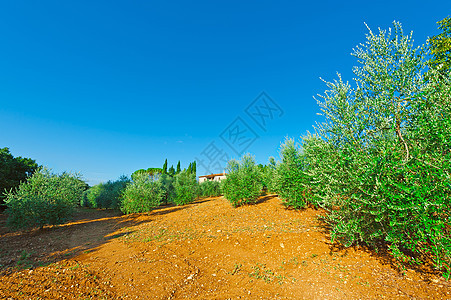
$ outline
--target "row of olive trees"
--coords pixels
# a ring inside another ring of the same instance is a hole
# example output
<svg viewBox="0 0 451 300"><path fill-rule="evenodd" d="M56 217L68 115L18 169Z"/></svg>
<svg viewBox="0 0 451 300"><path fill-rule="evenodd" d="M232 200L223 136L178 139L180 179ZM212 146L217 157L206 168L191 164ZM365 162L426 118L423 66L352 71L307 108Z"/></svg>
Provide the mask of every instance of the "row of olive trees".
<svg viewBox="0 0 451 300"><path fill-rule="evenodd" d="M451 82L449 42L451 38L451 19L447 18L440 23L444 33L432 40L434 59L428 60L431 56L427 46L413 47L412 34L405 35L400 24L395 22L393 31L368 32L366 43L356 48L353 53L360 65L354 68L355 86L343 81L340 76L333 82L326 82L328 89L319 102L325 121L315 127L314 134L307 133L298 145L291 138L285 141L280 150L281 161L275 163L273 158L267 166L259 169L251 156L245 154L240 161L231 160L227 166L228 176L223 185L224 196L235 206L256 202L263 185L270 191L277 193L285 205L297 208L303 208L310 204L323 207L328 213L324 219L330 226L332 239L340 242L346 246L362 242L377 248L381 243L387 245L394 257L412 263L432 262L435 267L444 271L445 278L450 276L451 252Z"/></svg>
<svg viewBox="0 0 451 300"><path fill-rule="evenodd" d="M226 167L227 173L227 178L222 183L221 187L225 198L235 207L245 204L252 204L257 202L259 197L265 192L272 193L277 193L285 205L297 208L303 208L307 206L306 191L303 184L307 176L304 174L305 168L299 145L295 144L294 140L289 139L281 146L281 161L276 163L274 158L270 158L269 164L265 166L257 165L253 156L246 154L242 156L240 160L231 159Z"/></svg>
<svg viewBox="0 0 451 300"><path fill-rule="evenodd" d="M15 229L39 227L63 223L72 215L74 208L80 205L93 208L102 208L121 209L125 214L147 212L163 204L173 203L177 205L182 205L190 203L200 196L217 196L221 194L218 182L206 182L199 185L195 175L192 170L184 170L173 176L160 172L156 169L148 170L144 172L135 172L131 179L123 175L117 180L98 184L88 189L86 183L82 180L81 175L68 173L56 174L45 168L41 168L32 174L15 189L5 193L8 219L8 225Z"/></svg>
<svg viewBox="0 0 451 300"><path fill-rule="evenodd" d="M88 204L91 195L95 202L107 203L110 205L103 208L117 208L126 214L135 213L148 212L161 205L172 203L179 205L187 204L195 200L198 196L198 185L196 177L193 173L184 170L173 176L164 173L158 172L151 174L147 172L134 172L132 179L122 178L115 182L110 182L106 184L100 184L87 191ZM105 188L110 199L106 201L102 201L101 195L96 191Z"/></svg>
<svg viewBox="0 0 451 300"><path fill-rule="evenodd" d="M445 276L449 276L451 263L451 200L451 73L445 64L438 64L436 69L429 61L430 54L427 46L413 47L412 34L405 35L399 23L394 23L394 29L389 31L369 32L366 43L356 48L353 53L360 65L354 68L355 85L342 81L340 75L335 82L327 82L328 89L319 102L325 121L315 127L315 132L302 138L301 145L296 145L293 140L287 140L281 148L281 159L271 171L271 187L286 204L298 208L304 207L309 203L321 206L328 211L325 221L330 225L332 238L347 246L362 242L376 247L382 243L388 246L392 254L397 258L414 263L432 262L435 267L444 271Z"/></svg>

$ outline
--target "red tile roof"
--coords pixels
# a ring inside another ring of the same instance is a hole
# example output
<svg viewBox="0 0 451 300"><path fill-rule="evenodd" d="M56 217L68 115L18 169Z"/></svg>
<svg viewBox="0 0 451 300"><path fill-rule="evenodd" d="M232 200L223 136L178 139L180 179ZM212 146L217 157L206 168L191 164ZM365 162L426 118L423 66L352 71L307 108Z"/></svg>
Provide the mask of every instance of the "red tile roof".
<svg viewBox="0 0 451 300"><path fill-rule="evenodd" d="M198 177L201 178L206 177L208 179L215 178L213 177L220 176L225 176L228 174L224 173L220 173L218 174L203 175Z"/></svg>

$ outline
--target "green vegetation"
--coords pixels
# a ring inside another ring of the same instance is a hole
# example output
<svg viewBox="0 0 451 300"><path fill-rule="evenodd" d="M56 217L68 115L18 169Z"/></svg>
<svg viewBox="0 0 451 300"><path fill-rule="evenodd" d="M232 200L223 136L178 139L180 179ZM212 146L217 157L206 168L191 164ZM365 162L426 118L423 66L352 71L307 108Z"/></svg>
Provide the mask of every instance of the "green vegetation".
<svg viewBox="0 0 451 300"><path fill-rule="evenodd" d="M166 158L165 161L163 165L162 172L163 174L167 174L168 172L168 167L167 169L168 165L167 160Z"/></svg>
<svg viewBox="0 0 451 300"><path fill-rule="evenodd" d="M451 17L447 17L442 20L438 22L440 31L441 29L442 31L440 34L429 39L429 48L433 56L429 63L431 67L440 71L445 75L451 70Z"/></svg>
<svg viewBox="0 0 451 300"><path fill-rule="evenodd" d="M130 183L130 179L125 176L121 176L118 180L114 181L109 181L105 183L101 183L94 186L88 189L85 193L84 197L83 206L94 208L106 208L119 209L121 206L122 197L122 193L128 183ZM137 173L135 171L134 175L135 177ZM144 175L147 172L143 172Z"/></svg>
<svg viewBox="0 0 451 300"><path fill-rule="evenodd" d="M205 197L216 197L222 195L220 183L219 181L208 180L199 184L199 192L200 196Z"/></svg>
<svg viewBox="0 0 451 300"><path fill-rule="evenodd" d="M281 155L282 161L278 163L273 173L274 177L274 188L285 205L297 208L305 208L307 204L306 195L306 189L304 183L306 182L305 165L300 146L296 144L293 139L287 139L281 147Z"/></svg>
<svg viewBox="0 0 451 300"><path fill-rule="evenodd" d="M450 101L451 83L448 76L442 76L443 70L428 69L427 52L426 47L414 48L411 34L405 36L400 23L394 23L394 31L369 32L366 43L356 48L353 54L361 65L354 68L355 87L342 81L340 75L336 81L326 83L329 88L322 97L321 108L325 121L317 127L314 135L309 134L303 140L303 148L305 175L300 184L310 193L310 201L320 204L330 212L324 219L331 227L332 240L338 240L346 246L361 242L377 247L381 242L387 245L395 257L413 263L432 262L435 267L445 271L445 276L449 276L451 260L451 240L449 232L451 181L451 105Z"/></svg>
<svg viewBox="0 0 451 300"><path fill-rule="evenodd" d="M176 170L176 174L179 174L181 171L180 159L177 164Z"/></svg>
<svg viewBox="0 0 451 300"><path fill-rule="evenodd" d="M168 174L173 177L175 176L176 172L173 166L171 166L168 171Z"/></svg>
<svg viewBox="0 0 451 300"><path fill-rule="evenodd" d="M175 193L174 202L178 205L182 205L187 204L193 202L196 198L198 194L198 184L196 178L194 174L190 173L186 170L183 170L180 174L176 175L174 185Z"/></svg>
<svg viewBox="0 0 451 300"><path fill-rule="evenodd" d="M147 169L140 169L134 172L131 176L133 178L134 175L135 177L135 174L142 173L146 173L151 176L161 174L163 173L163 169L161 168L149 168Z"/></svg>
<svg viewBox="0 0 451 300"><path fill-rule="evenodd" d="M229 161L226 170L227 174L228 174L226 179L222 181L222 186L225 198L235 207L245 204L255 203L261 193L263 186L261 182L261 173L252 156L248 154L244 154L239 162L233 159Z"/></svg>
<svg viewBox="0 0 451 300"><path fill-rule="evenodd" d="M162 184L159 180L158 176L151 176L145 173L137 173L134 177L131 183L128 184L124 190L122 196L122 200L121 211L126 214L135 213L148 212L160 205L164 197L164 190Z"/></svg>
<svg viewBox="0 0 451 300"><path fill-rule="evenodd" d="M9 148L0 148L0 205L2 205L6 196L6 193L15 189L38 169L38 164L33 160L29 158L15 157L10 153Z"/></svg>
<svg viewBox="0 0 451 300"><path fill-rule="evenodd" d="M6 214L9 216L7 222L10 227L18 229L24 228L41 227L45 225L53 225L65 222L71 215L74 209L81 201L84 193L85 185L78 174L62 173L61 175L53 174L46 168L42 168L29 177L26 182L22 182L15 191L7 193L6 202L7 207Z"/></svg>
<svg viewBox="0 0 451 300"><path fill-rule="evenodd" d="M166 205L167 204L174 202L175 194L174 181L175 179L167 174L162 174L159 178L159 180L162 185L163 193L162 204Z"/></svg>

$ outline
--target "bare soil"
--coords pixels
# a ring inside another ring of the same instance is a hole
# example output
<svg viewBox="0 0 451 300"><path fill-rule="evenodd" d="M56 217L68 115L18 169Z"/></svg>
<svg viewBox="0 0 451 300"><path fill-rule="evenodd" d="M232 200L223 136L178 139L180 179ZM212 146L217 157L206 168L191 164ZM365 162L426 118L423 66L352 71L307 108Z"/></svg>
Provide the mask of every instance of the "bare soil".
<svg viewBox="0 0 451 300"><path fill-rule="evenodd" d="M116 211L79 209L71 222L38 230L11 232L5 226L6 216L0 214L0 299L291 299L451 299L451 284L426 266L400 271L389 255L361 247L344 248L330 242L327 227L317 218L325 212L311 208L298 211L285 208L277 197L265 196L255 205L234 208L222 197L202 199L185 206L165 206L147 214L123 215Z"/></svg>

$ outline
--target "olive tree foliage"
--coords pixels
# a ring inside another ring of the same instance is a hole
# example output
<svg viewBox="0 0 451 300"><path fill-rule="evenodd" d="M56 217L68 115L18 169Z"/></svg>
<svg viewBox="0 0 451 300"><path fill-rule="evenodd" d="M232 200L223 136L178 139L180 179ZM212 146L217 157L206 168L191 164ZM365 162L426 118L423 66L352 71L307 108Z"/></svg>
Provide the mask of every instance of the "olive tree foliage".
<svg viewBox="0 0 451 300"><path fill-rule="evenodd" d="M266 187L266 192L269 193L277 193L276 180L276 168L277 164L275 158L271 156L270 158L269 156L269 162L261 171L262 180L263 188L264 190Z"/></svg>
<svg viewBox="0 0 451 300"><path fill-rule="evenodd" d="M146 173L138 173L133 176L132 182L127 185L122 194L121 211L126 214L148 212L159 206L163 200L164 196L164 190L158 175L151 176Z"/></svg>
<svg viewBox="0 0 451 300"><path fill-rule="evenodd" d="M163 191L162 205L167 205L165 204L173 203L175 198L175 191L174 184L175 178L167 174L161 174L158 179L158 180L161 184Z"/></svg>
<svg viewBox="0 0 451 300"><path fill-rule="evenodd" d="M256 165L254 157L249 154L244 154L240 161L233 159L229 161L226 168L227 178L222 181L222 187L225 198L235 207L247 204L255 203L260 195L262 190L262 186L261 173L257 165Z"/></svg>
<svg viewBox="0 0 451 300"><path fill-rule="evenodd" d="M63 173L59 175L51 173L49 169L45 168L41 168L34 173L25 181L21 183L16 190L7 193L5 201L7 206L6 214L8 215L7 224L11 227L17 229L25 228L42 227L45 225L51 225L60 224L66 221L72 214L75 207L79 205L84 193L85 185L79 174Z"/></svg>
<svg viewBox="0 0 451 300"><path fill-rule="evenodd" d="M217 197L222 195L221 186L219 181L209 180L207 180L199 184L199 192L200 196L207 197Z"/></svg>
<svg viewBox="0 0 451 300"><path fill-rule="evenodd" d="M118 180L114 181L108 181L105 183L100 183L90 188L85 192L83 204L85 206L93 208L104 208L119 209L121 205L122 197L122 193L128 183L130 183L130 179L126 176L121 176Z"/></svg>
<svg viewBox="0 0 451 300"><path fill-rule="evenodd" d="M450 202L451 188L451 124L450 81L432 69L425 80L427 70L427 51L425 47L414 47L412 34L405 35L400 24L395 22L391 30L374 33L370 30L366 37L366 42L355 48L352 55L356 57L359 64L353 70L355 75L354 86L342 80L340 76L333 82L327 82L328 89L318 102L325 120L315 127L316 133L303 138L303 146L307 176L306 185L311 189L311 197L328 209L329 213L325 220L330 224L333 238L347 246L361 241L375 246L385 241L394 256L416 264L431 259L436 268L445 270L449 274L451 247L449 223L451 216Z"/></svg>
<svg viewBox="0 0 451 300"><path fill-rule="evenodd" d="M451 18L449 16L438 22L439 28L442 32L439 34L429 39L429 48L431 52L432 56L430 63L431 67L440 71L445 74L451 70Z"/></svg>
<svg viewBox="0 0 451 300"><path fill-rule="evenodd" d="M187 204L193 202L197 198L198 194L198 183L195 174L191 173L186 170L184 170L175 176L174 186L175 192L174 202L178 205L182 205Z"/></svg>
<svg viewBox="0 0 451 300"><path fill-rule="evenodd" d="M307 202L306 193L308 193L308 188L306 188L306 183L307 177L305 174L305 165L303 159L303 155L301 147L292 139L287 138L281 146L280 154L281 160L276 166L273 173L274 177L274 187L277 192L279 197L283 202L283 204L297 209L307 207Z"/></svg>

